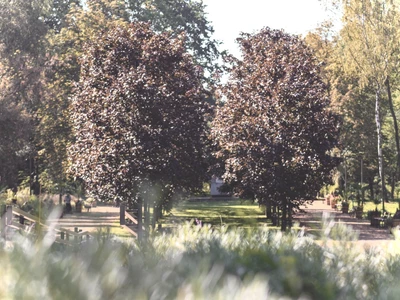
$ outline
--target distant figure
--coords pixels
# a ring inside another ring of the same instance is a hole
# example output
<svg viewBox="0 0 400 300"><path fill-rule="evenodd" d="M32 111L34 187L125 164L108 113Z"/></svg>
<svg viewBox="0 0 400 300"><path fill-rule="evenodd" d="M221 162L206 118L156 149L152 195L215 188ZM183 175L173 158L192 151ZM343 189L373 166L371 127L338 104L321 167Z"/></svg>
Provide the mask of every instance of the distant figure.
<svg viewBox="0 0 400 300"><path fill-rule="evenodd" d="M64 200L66 207L66 213L72 213L71 198L70 194L68 191L64 199Z"/></svg>

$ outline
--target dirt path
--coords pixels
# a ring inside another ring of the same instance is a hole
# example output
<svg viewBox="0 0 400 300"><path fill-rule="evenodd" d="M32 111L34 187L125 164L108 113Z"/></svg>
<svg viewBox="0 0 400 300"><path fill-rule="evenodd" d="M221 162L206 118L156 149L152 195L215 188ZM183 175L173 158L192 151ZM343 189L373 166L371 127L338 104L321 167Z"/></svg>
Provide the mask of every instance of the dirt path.
<svg viewBox="0 0 400 300"><path fill-rule="evenodd" d="M349 226L359 234L359 242L363 244L384 246L395 239L388 229L371 227L369 220L361 219L357 219L347 214L343 214L341 211L337 211L333 209L321 200L315 200L313 204L302 207L305 211L305 213L297 213L294 217L295 221L299 222L301 226L305 226L306 230L310 230L320 225L323 213L326 212L332 216L336 222L341 222Z"/></svg>

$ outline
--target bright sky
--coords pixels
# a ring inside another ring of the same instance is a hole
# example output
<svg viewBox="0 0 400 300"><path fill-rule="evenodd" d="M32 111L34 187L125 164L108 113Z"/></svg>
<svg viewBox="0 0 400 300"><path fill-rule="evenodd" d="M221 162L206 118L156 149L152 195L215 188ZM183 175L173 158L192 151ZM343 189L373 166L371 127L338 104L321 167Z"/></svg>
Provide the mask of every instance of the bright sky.
<svg viewBox="0 0 400 300"><path fill-rule="evenodd" d="M221 50L226 49L233 55L238 56L240 52L235 41L240 32L252 33L266 26L275 29L283 29L288 33L305 35L309 31L314 29L323 21L328 18L328 14L323 7L320 1L316 0L203 0L208 14L208 20L212 22L215 32L214 38L223 42Z"/></svg>

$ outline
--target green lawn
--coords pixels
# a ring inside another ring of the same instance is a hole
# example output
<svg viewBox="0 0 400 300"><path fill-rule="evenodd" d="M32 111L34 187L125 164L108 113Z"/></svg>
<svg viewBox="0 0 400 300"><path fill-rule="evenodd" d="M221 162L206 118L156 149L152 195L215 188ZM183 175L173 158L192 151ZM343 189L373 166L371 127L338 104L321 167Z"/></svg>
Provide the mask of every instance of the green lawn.
<svg viewBox="0 0 400 300"><path fill-rule="evenodd" d="M227 225L231 227L251 227L269 224L271 227L271 223L266 220L263 209L256 204L249 201L235 199L231 200L227 200L211 199L213 200L201 201L190 201L182 202L174 208L172 210L169 214L166 214L160 222L164 228L173 227L183 223L198 220L205 224L209 224L216 226ZM382 204L376 205L372 202L365 202L364 207L364 214L366 215L367 211L376 209L381 210ZM385 203L386 210L393 214L395 213L398 206L398 202ZM349 209L352 210L352 202Z"/></svg>
<svg viewBox="0 0 400 300"><path fill-rule="evenodd" d="M375 210L377 208L378 212L382 210L382 203L379 203L377 206L374 202L370 201L366 201L368 202L364 202L364 207L363 209L364 213L365 213L371 210ZM385 210L392 214L394 214L399 206L398 202L392 201L390 202L386 202L385 205ZM353 204L350 200L350 205L349 210L351 210L353 206ZM357 206L357 204L358 203L354 202L354 206Z"/></svg>
<svg viewBox="0 0 400 300"><path fill-rule="evenodd" d="M187 201L179 204L172 210L170 214L164 216L162 221L163 227L170 227L197 219L204 224L219 225L225 225L241 227L248 227L262 225L267 223L263 210L256 204L249 201L239 200L222 200L213 200L194 202Z"/></svg>

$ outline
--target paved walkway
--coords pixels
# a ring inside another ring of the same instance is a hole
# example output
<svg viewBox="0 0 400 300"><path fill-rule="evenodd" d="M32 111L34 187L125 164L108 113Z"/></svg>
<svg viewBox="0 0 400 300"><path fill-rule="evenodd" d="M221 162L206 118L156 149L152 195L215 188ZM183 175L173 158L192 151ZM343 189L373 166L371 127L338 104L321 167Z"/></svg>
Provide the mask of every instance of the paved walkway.
<svg viewBox="0 0 400 300"><path fill-rule="evenodd" d="M75 226L80 230L84 231L95 232L100 229L110 228L121 229L121 227L119 224L119 207L105 206L99 206L92 208L89 212L84 208L82 208L82 213L64 214L63 218L56 220L50 222L58 222L59 226L67 229L74 230Z"/></svg>
<svg viewBox="0 0 400 300"><path fill-rule="evenodd" d="M320 228L322 216L323 212L327 212L332 216L336 222L341 222L353 228L359 235L359 240L361 244L372 246L372 245L383 246L395 239L388 229L383 229L371 227L369 220L362 219L357 219L341 212L333 209L321 200L316 200L310 205L306 205L302 207L305 211L304 213L298 213L294 215L294 220L300 223L301 226L305 226L307 232ZM100 229L108 228L116 230L123 230L119 224L119 208L110 206L99 206L91 209L89 213L84 208L82 213L67 214L61 219L52 221L58 222L61 227L72 230L76 227L83 231L95 232Z"/></svg>
<svg viewBox="0 0 400 300"><path fill-rule="evenodd" d="M388 229L375 228L370 226L370 221L363 219L357 219L347 214L343 214L341 211L337 211L333 209L321 200L316 200L310 205L306 205L302 207L305 211L305 213L299 213L294 216L294 219L307 229L315 228L316 226L320 226L323 212L328 212L333 217L336 222L342 222L349 226L359 234L359 241L364 244L371 245L378 245L385 246L389 242L395 239Z"/></svg>

